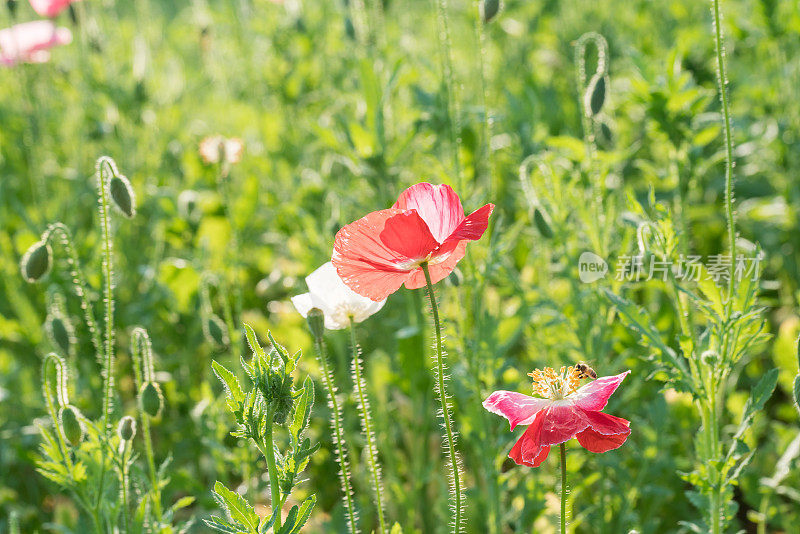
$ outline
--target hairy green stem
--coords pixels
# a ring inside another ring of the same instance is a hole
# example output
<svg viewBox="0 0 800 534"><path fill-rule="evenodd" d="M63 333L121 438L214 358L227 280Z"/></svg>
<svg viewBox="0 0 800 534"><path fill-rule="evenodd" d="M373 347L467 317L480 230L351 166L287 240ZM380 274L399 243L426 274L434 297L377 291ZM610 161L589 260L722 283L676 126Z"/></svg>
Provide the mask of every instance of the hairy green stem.
<svg viewBox="0 0 800 534"><path fill-rule="evenodd" d="M102 158L98 164L99 212L103 236L103 259L102 266L103 270L105 315L104 356L104 370L103 425L104 432L108 432L110 425L110 415L113 399L113 368L114 364L113 335L114 304L113 299L113 270L112 257L113 251L112 246L109 207L109 176L104 173L104 169L115 175L115 170L108 158Z"/></svg>
<svg viewBox="0 0 800 534"><path fill-rule="evenodd" d="M724 132L725 152L725 207L727 223L728 238L731 257L731 270L728 285L728 302L726 308L728 317L732 311L734 284L736 244L735 219L733 207L733 170L734 160L731 121L727 88L727 72L725 62L724 36L722 26L722 16L720 6L720 0L712 0L712 8L714 23L714 32L717 68L717 80L722 106Z"/></svg>
<svg viewBox="0 0 800 534"><path fill-rule="evenodd" d="M560 514L560 530L561 534L566 534L567 514L566 508L568 491L567 482L566 457L566 450L565 443L559 444L560 454L561 476Z"/></svg>
<svg viewBox="0 0 800 534"><path fill-rule="evenodd" d="M42 241L51 243L54 236L58 235L60 244L66 253L74 293L80 300L86 326L90 334L97 361L102 364L103 360L103 351L99 328L97 327L92 304L88 298L88 285L79 267L79 261L72 240L71 232L63 223L57 222L49 225L43 234Z"/></svg>
<svg viewBox="0 0 800 534"><path fill-rule="evenodd" d="M134 376L136 391L140 393L145 382L153 380L152 353L149 336L143 328L136 328L132 335L132 344ZM146 459L148 466L148 472L153 493L152 500L155 517L160 524L162 518L161 492L155 463L150 430L150 416L141 409L141 399L139 399L139 408Z"/></svg>
<svg viewBox="0 0 800 534"><path fill-rule="evenodd" d="M329 400L329 407L331 411L331 426L334 433L334 442L340 469L340 479L348 516L349 530L352 534L356 534L358 530L357 520L350 480L349 466L347 460L347 451L341 418L341 409L336 394L336 388L328 361L324 340L320 337L315 337L315 346L323 376L323 381L327 391Z"/></svg>
<svg viewBox="0 0 800 534"><path fill-rule="evenodd" d="M441 327L437 303L427 261L420 265L425 276L427 289L430 301L435 331L436 345L436 368L435 379L437 383L436 392L440 401L445 431L445 437L451 472L452 500L451 506L453 513L452 533L456 534L460 532L463 512L463 507L461 483L461 478L455 446L455 437L449 404L447 398L446 382Z"/></svg>
<svg viewBox="0 0 800 534"><path fill-rule="evenodd" d="M367 448L368 459L374 492L380 530L380 534L385 534L386 530L384 516L380 465L377 455L377 449L373 432L368 398L364 390L366 386L362 374L360 352L356 337L354 319L350 316L350 331L353 360L353 379L358 395L361 414L361 424Z"/></svg>
<svg viewBox="0 0 800 534"><path fill-rule="evenodd" d="M271 502L276 518L274 525L274 531L279 532L281 525L281 499L280 484L275 457L273 436L274 416L274 410L270 409L267 414L267 421L263 448L259 446L267 461L271 495Z"/></svg>

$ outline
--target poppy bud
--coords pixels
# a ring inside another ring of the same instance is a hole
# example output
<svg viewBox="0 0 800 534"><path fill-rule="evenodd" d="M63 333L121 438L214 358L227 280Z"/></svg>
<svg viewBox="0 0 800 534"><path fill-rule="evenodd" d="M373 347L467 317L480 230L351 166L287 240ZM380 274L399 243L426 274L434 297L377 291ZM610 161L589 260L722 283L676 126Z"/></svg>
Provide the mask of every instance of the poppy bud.
<svg viewBox="0 0 800 534"><path fill-rule="evenodd" d="M81 419L80 413L78 409L71 405L66 405L59 410L59 423L64 436L67 442L73 447L77 447L83 439L84 435L84 428Z"/></svg>
<svg viewBox="0 0 800 534"><path fill-rule="evenodd" d="M463 282L463 275L460 270L456 268L449 274L447 279L450 284L454 287L459 287Z"/></svg>
<svg viewBox="0 0 800 534"><path fill-rule="evenodd" d="M52 250L47 242L43 241L38 241L31 246L22 257L20 264L22 276L30 283L36 282L45 276L49 271L51 267Z"/></svg>
<svg viewBox="0 0 800 534"><path fill-rule="evenodd" d="M481 4L481 9L484 22L487 23L491 21L495 17L499 11L500 7L500 0L484 0Z"/></svg>
<svg viewBox="0 0 800 534"><path fill-rule="evenodd" d="M153 382L146 382L141 388L139 396L141 408L144 413L151 417L158 417L161 411L163 404L163 398L158 384Z"/></svg>
<svg viewBox="0 0 800 534"><path fill-rule="evenodd" d="M111 198L115 205L124 216L130 219L136 214L135 196L132 187L128 179L122 175L114 175L109 182L109 190Z"/></svg>
<svg viewBox="0 0 800 534"><path fill-rule="evenodd" d="M134 418L130 416L124 416L120 421L117 431L118 435L122 441L131 441L135 435L136 431L136 422Z"/></svg>
<svg viewBox="0 0 800 534"><path fill-rule="evenodd" d="M213 314L204 321L204 333L207 339L216 346L221 348L228 346L229 340L225 325L221 319L216 315Z"/></svg>
<svg viewBox="0 0 800 534"><path fill-rule="evenodd" d="M72 349L74 342L74 330L70 321L65 317L59 313L49 314L46 320L45 329L51 342L59 350L61 354L68 355L72 354Z"/></svg>
<svg viewBox="0 0 800 534"><path fill-rule="evenodd" d="M712 366L716 365L719 360L719 356L716 352L711 350L704 351L701 356L701 359L704 364L708 366Z"/></svg>
<svg viewBox="0 0 800 534"><path fill-rule="evenodd" d="M315 339L322 339L324 335L324 313L318 308L311 308L308 312L307 317L307 321L310 329Z"/></svg>
<svg viewBox="0 0 800 534"><path fill-rule="evenodd" d="M592 116L597 115L601 110L604 104L606 95L606 85L605 76L597 72L591 79L587 88L584 98L584 104L587 115Z"/></svg>
<svg viewBox="0 0 800 534"><path fill-rule="evenodd" d="M534 211L534 222L537 228L543 237L548 239L552 238L554 234L552 229L542 208L538 206Z"/></svg>

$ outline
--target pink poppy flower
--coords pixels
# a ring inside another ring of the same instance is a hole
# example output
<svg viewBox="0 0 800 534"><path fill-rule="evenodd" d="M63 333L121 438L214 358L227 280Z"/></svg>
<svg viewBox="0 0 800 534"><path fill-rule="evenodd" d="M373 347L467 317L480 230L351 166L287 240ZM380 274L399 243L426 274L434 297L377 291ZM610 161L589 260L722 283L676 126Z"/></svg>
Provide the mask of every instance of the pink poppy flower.
<svg viewBox="0 0 800 534"><path fill-rule="evenodd" d="M482 404L490 412L503 416L509 421L512 431L518 425L529 425L508 454L517 464L538 467L547 457L551 446L565 442L575 437L582 446L591 452L600 453L618 448L625 442L631 431L629 421L602 412L609 398L630 371L613 376L601 377L580 387L581 371L571 366L557 373L552 369L537 370L529 374L532 378L535 397L508 391L495 391Z"/></svg>
<svg viewBox="0 0 800 534"><path fill-rule="evenodd" d="M18 24L0 31L0 65L12 66L20 62L33 63L46 62L49 58L48 49L60 45L71 43L72 37L69 29L55 26L51 21L40 20Z"/></svg>
<svg viewBox="0 0 800 534"><path fill-rule="evenodd" d="M51 18L57 16L62 11L67 8L70 4L77 0L29 0L31 5L35 12L41 16Z"/></svg>
<svg viewBox="0 0 800 534"><path fill-rule="evenodd" d="M409 289L416 289L427 285L421 265L427 261L432 282L436 283L447 276L464 256L467 243L480 238L486 230L494 205L488 203L466 217L459 197L450 186L419 183L404 191L392 208L373 212L341 229L336 235L332 261L343 281L354 291L375 301L383 300L404 284Z"/></svg>

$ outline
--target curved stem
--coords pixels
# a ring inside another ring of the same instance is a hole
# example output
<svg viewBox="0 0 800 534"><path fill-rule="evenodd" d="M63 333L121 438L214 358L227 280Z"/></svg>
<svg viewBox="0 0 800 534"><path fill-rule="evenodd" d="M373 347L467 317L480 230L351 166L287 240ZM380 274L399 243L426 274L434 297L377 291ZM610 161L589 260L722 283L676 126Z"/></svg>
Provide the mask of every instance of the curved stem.
<svg viewBox="0 0 800 534"><path fill-rule="evenodd" d="M357 520L350 480L349 466L346 457L347 453L341 418L341 408L336 397L336 388L328 362L323 338L315 338L315 346L323 376L323 381L327 390L329 401L329 407L331 411L331 426L334 433L334 439L340 470L340 480L348 515L349 529L352 534L356 534L358 530Z"/></svg>
<svg viewBox="0 0 800 534"><path fill-rule="evenodd" d="M152 353L149 336L144 329L136 328L132 335L132 344L134 376L136 391L140 392L144 383L153 380ZM162 519L161 492L155 463L150 430L150 416L141 409L141 399L139 399L139 410L144 444L149 476L153 494L152 499L154 514L159 524Z"/></svg>
<svg viewBox="0 0 800 534"><path fill-rule="evenodd" d="M736 251L735 218L733 207L733 147L731 122L727 89L727 78L725 60L724 37L721 23L722 19L720 5L720 0L712 0L712 9L714 21L714 31L717 68L717 80L722 105L725 148L725 205L729 245L731 257L731 270L728 285L728 302L726 308L728 317L732 310Z"/></svg>
<svg viewBox="0 0 800 534"><path fill-rule="evenodd" d="M361 414L361 425L367 447L368 458L374 491L380 531L381 534L386 532L383 507L380 464L377 458L377 448L375 444L368 399L364 391L366 386L362 376L360 352L355 333L355 325L351 315L350 320L350 329L353 358L353 379L359 398L359 403Z"/></svg>
<svg viewBox="0 0 800 534"><path fill-rule="evenodd" d="M449 406L447 398L445 370L440 319L432 281L430 275L428 263L424 262L420 265L425 276L435 329L436 347L436 374L435 378L437 383L436 392L439 398L442 411L441 416L444 422L446 444L450 464L452 497L451 507L454 514L452 528L452 532L457 533L461 531L462 511L463 506L461 484L461 478L455 446L455 435Z"/></svg>
<svg viewBox="0 0 800 534"><path fill-rule="evenodd" d="M267 462L270 481L271 501L273 509L273 513L276 513L276 519L274 525L274 532L279 532L281 525L281 500L279 482L274 450L273 433L274 419L274 410L269 410L267 414L267 422L266 426L264 447L259 447Z"/></svg>
<svg viewBox="0 0 800 534"><path fill-rule="evenodd" d="M52 237L57 234L61 245L66 253L71 278L75 295L81 300L81 307L84 313L84 320L89 331L98 363L102 363L103 359L102 346L100 331L96 323L93 306L88 298L88 285L79 268L78 258L73 244L70 230L62 223L58 222L49 225L43 235L42 241L50 242Z"/></svg>
<svg viewBox="0 0 800 534"><path fill-rule="evenodd" d="M568 492L567 483L566 458L566 450L565 443L559 444L560 453L561 475L561 487L560 530L561 534L566 534L567 515L566 506L567 496Z"/></svg>

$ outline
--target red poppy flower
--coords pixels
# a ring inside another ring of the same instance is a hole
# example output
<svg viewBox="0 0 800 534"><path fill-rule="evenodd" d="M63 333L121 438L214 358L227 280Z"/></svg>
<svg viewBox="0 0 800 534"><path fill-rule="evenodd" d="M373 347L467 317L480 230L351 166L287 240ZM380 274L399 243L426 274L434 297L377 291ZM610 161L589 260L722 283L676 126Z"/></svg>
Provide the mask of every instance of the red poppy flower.
<svg viewBox="0 0 800 534"><path fill-rule="evenodd" d="M404 285L410 290L422 287L427 284L420 264L427 261L432 282L436 283L448 275L464 256L467 242L479 239L486 230L494 205L488 203L466 217L459 197L450 186L419 183L404 191L392 208L374 212L342 228L336 235L332 261L343 281L357 293L376 301L384 299Z"/></svg>
<svg viewBox="0 0 800 534"><path fill-rule="evenodd" d="M581 373L575 367L561 368L559 374L549 367L541 371L537 370L530 374L534 381L534 392L543 398L507 391L495 391L482 404L488 411L507 417L512 430L518 425L529 425L508 455L518 464L537 468L547 457L551 446L565 442L576 436L582 446L591 452L600 453L618 448L625 442L631 431L629 421L602 412L609 398L630 371L613 376L601 377L579 388Z"/></svg>

